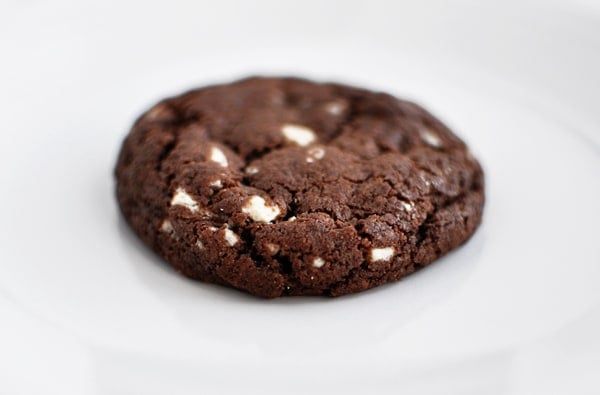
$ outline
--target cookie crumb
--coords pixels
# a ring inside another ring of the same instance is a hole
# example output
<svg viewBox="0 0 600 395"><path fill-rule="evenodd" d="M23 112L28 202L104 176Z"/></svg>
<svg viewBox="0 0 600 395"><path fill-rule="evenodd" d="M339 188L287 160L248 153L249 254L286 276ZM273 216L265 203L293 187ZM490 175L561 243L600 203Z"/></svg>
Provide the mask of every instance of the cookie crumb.
<svg viewBox="0 0 600 395"><path fill-rule="evenodd" d="M325 262L321 257L317 257L313 259L312 265L317 268L321 268L325 263Z"/></svg>
<svg viewBox="0 0 600 395"><path fill-rule="evenodd" d="M442 145L442 141L438 135L431 130L427 128L423 129L422 128L419 132L421 137L424 142L430 146L437 148L440 148Z"/></svg>
<svg viewBox="0 0 600 395"><path fill-rule="evenodd" d="M392 247L386 247L384 248L372 248L370 252L371 261L388 261L393 257L395 253L395 249Z"/></svg>
<svg viewBox="0 0 600 395"><path fill-rule="evenodd" d="M316 137L314 131L306 127L301 125L291 124L284 124L281 129L283 134L286 139L299 145L300 146L307 146L314 141Z"/></svg>
<svg viewBox="0 0 600 395"><path fill-rule="evenodd" d="M296 216L292 216L286 221L291 222L297 221L295 220L297 219Z"/></svg>
<svg viewBox="0 0 600 395"><path fill-rule="evenodd" d="M182 187L178 187L175 192L171 201L171 206L175 206L179 205L188 208L192 213L198 212L199 208L197 203Z"/></svg>
<svg viewBox="0 0 600 395"><path fill-rule="evenodd" d="M250 198L242 208L242 212L249 215L252 220L256 222L261 222L268 223L275 219L280 213L279 207L275 206L267 206L265 201L262 197L257 195L250 196Z"/></svg>
<svg viewBox="0 0 600 395"><path fill-rule="evenodd" d="M224 231L224 235L225 239L230 246L234 246L239 240L239 236L234 232L228 228L227 227Z"/></svg>
<svg viewBox="0 0 600 395"><path fill-rule="evenodd" d="M217 163L221 166L224 167L228 167L228 161L226 156L225 155L222 150L216 147L212 147L211 149L210 160L211 160Z"/></svg>

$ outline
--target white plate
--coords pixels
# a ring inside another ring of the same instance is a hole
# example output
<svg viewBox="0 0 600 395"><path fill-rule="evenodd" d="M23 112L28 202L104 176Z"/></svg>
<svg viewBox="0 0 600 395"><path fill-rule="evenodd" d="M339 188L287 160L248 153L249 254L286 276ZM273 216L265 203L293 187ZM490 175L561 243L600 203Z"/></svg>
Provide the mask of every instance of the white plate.
<svg viewBox="0 0 600 395"><path fill-rule="evenodd" d="M480 2L466 1L430 1L411 4L378 1L333 3L306 1L295 4L276 1L167 3L7 2L0 13L2 137L0 147L0 317L0 393L118 394L209 393L419 393L472 394L593 393L600 391L597 372L600 361L600 232L600 8L592 3ZM467 245L404 281L360 294L336 299L302 298L259 300L237 292L184 279L150 253L123 223L114 200L112 170L119 144L136 115L162 97L191 87L257 73L298 74L319 79L332 79L389 91L419 101L447 122L469 143L486 168L488 198L482 227Z"/></svg>

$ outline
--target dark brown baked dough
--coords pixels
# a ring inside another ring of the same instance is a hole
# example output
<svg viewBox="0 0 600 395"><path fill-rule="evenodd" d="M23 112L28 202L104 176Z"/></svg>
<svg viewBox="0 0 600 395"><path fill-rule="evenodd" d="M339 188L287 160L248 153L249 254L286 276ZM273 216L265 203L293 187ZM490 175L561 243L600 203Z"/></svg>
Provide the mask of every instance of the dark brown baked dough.
<svg viewBox="0 0 600 395"><path fill-rule="evenodd" d="M237 288L262 297L289 295L339 295L357 292L404 277L466 241L480 223L485 196L482 170L463 142L438 120L418 105L384 94L337 84L319 84L298 78L249 78L229 84L202 88L163 101L139 117L123 144L116 169L118 200L124 216L141 239L186 276Z"/></svg>

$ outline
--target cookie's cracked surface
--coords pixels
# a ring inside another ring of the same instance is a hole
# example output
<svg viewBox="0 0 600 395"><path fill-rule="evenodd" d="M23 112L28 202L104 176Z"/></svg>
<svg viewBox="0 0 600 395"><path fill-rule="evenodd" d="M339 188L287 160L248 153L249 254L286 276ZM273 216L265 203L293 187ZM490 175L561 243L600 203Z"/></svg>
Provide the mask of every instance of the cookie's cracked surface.
<svg viewBox="0 0 600 395"><path fill-rule="evenodd" d="M116 170L118 200L125 217L141 239L186 276L234 287L265 298L286 295L340 295L360 291L404 277L466 241L480 223L484 199L482 169L462 141L443 124L419 106L388 95L335 84L319 84L295 78L250 78L230 84L199 89L162 101L138 119L123 144Z"/></svg>

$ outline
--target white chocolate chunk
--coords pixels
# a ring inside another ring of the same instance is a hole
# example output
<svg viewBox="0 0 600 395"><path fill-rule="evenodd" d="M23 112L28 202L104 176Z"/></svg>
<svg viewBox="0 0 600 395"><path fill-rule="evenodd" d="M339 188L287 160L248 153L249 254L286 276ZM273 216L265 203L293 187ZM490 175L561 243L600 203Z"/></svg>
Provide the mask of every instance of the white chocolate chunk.
<svg viewBox="0 0 600 395"><path fill-rule="evenodd" d="M171 201L171 206L179 205L188 208L192 212L197 212L199 209L197 202L182 188L178 187L175 192Z"/></svg>
<svg viewBox="0 0 600 395"><path fill-rule="evenodd" d="M313 259L312 265L317 268L321 268L325 263L325 262L321 257L317 257Z"/></svg>
<svg viewBox="0 0 600 395"><path fill-rule="evenodd" d="M321 159L325 156L325 151L323 148L319 147L315 147L308 150L308 154L315 158L316 159L320 160Z"/></svg>
<svg viewBox="0 0 600 395"><path fill-rule="evenodd" d="M395 253L395 249L392 247L387 247L383 248L375 248L371 249L370 253L371 261L388 261L393 257Z"/></svg>
<svg viewBox="0 0 600 395"><path fill-rule="evenodd" d="M216 179L218 180L212 181L209 185L210 187L221 188L223 187L222 181L220 179Z"/></svg>
<svg viewBox="0 0 600 395"><path fill-rule="evenodd" d="M259 172L259 169L257 167L253 166L248 166L245 170L246 174L251 175L255 174Z"/></svg>
<svg viewBox="0 0 600 395"><path fill-rule="evenodd" d="M306 146L313 142L316 137L314 131L306 127L301 125L291 124L284 124L281 130L283 134L286 139L297 144L301 146Z"/></svg>
<svg viewBox="0 0 600 395"><path fill-rule="evenodd" d="M441 147L442 143L442 141L438 135L434 132L431 130L427 128L423 129L422 128L419 132L421 137L425 143L433 147L437 148Z"/></svg>
<svg viewBox="0 0 600 395"><path fill-rule="evenodd" d="M269 243L265 245L269 251L272 255L274 255L278 253L280 249L280 246L276 244L270 243Z"/></svg>
<svg viewBox="0 0 600 395"><path fill-rule="evenodd" d="M325 111L332 115L339 115L345 110L346 106L344 103L336 101L332 101L334 102L327 103L325 107Z"/></svg>
<svg viewBox="0 0 600 395"><path fill-rule="evenodd" d="M213 226L209 226L208 230L209 229L211 232L215 232L219 229Z"/></svg>
<svg viewBox="0 0 600 395"><path fill-rule="evenodd" d="M325 151L323 148L319 147L313 147L307 151L308 156L306 159L307 163L312 163L316 160L318 160L322 159L325 155Z"/></svg>
<svg viewBox="0 0 600 395"><path fill-rule="evenodd" d="M297 219L296 216L293 216L291 217L286 221L291 222L297 221L295 220Z"/></svg>
<svg viewBox="0 0 600 395"><path fill-rule="evenodd" d="M163 221L161 225L161 231L166 232L164 233L172 234L174 233L174 229L170 220L167 219Z"/></svg>
<svg viewBox="0 0 600 395"><path fill-rule="evenodd" d="M239 240L239 236L228 228L226 228L224 232L224 235L225 239L230 246L234 246Z"/></svg>
<svg viewBox="0 0 600 395"><path fill-rule="evenodd" d="M211 160L217 163L223 167L227 167L228 166L228 162L227 158L221 149L212 146L210 156L210 160Z"/></svg>
<svg viewBox="0 0 600 395"><path fill-rule="evenodd" d="M170 236L175 240L180 240L180 239L176 233L170 220L167 219L162 222L160 230L165 233L166 233Z"/></svg>
<svg viewBox="0 0 600 395"><path fill-rule="evenodd" d="M197 242L195 244L197 248L201 250L204 249L204 244L199 240L197 240Z"/></svg>
<svg viewBox="0 0 600 395"><path fill-rule="evenodd" d="M408 202L402 201L401 204L404 209L405 210L409 212L413 210L414 208L414 203L412 202Z"/></svg>
<svg viewBox="0 0 600 395"><path fill-rule="evenodd" d="M246 203L242 208L242 212L249 215L251 219L257 222L261 222L268 223L275 219L280 213L279 207L275 206L270 206L266 205L266 201L261 197L257 195L253 195Z"/></svg>

